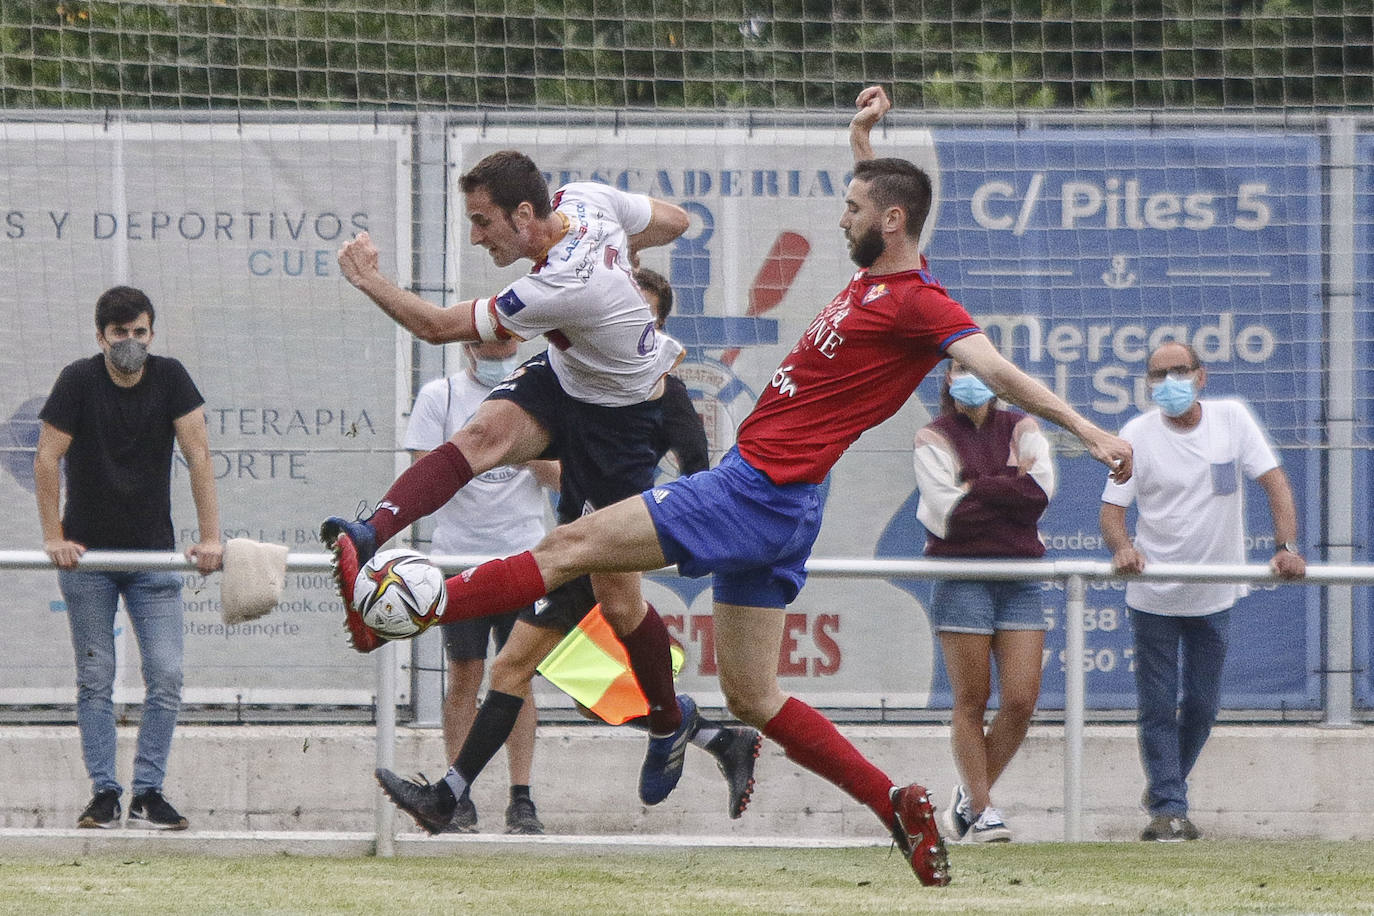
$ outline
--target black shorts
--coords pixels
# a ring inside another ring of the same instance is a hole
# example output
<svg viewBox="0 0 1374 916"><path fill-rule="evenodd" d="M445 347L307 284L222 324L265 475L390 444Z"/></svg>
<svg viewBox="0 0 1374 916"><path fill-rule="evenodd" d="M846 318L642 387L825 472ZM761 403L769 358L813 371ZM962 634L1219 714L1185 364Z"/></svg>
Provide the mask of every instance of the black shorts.
<svg viewBox="0 0 1374 916"><path fill-rule="evenodd" d="M572 521L591 509L599 509L652 488L660 456L656 445L663 440L664 417L660 399L622 407L599 406L577 400L566 393L548 363L546 352L531 358L490 393L489 399L511 400L537 421L550 436L550 447L539 457L560 460L562 469L561 490L558 517L560 522Z"/></svg>
<svg viewBox="0 0 1374 916"><path fill-rule="evenodd" d="M529 607L522 610L497 615L463 620L442 624L446 653L449 661L483 660L487 658L489 641L495 641L495 651L499 652L508 638L515 622L521 614L533 608Z"/></svg>
<svg viewBox="0 0 1374 916"><path fill-rule="evenodd" d="M554 629L566 634L576 627L595 605L596 601L588 577L582 576L554 589L547 597L538 601L534 605L517 612L521 621L541 628Z"/></svg>

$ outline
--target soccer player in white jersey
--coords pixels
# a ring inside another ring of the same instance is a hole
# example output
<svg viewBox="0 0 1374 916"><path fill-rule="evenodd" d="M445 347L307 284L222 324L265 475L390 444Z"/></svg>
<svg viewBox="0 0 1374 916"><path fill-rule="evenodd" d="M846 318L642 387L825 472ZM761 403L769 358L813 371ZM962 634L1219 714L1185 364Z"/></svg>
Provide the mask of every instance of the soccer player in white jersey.
<svg viewBox="0 0 1374 916"><path fill-rule="evenodd" d="M374 650L383 640L364 625L351 600L357 569L384 543L418 519L436 511L476 475L496 466L552 457L563 462L559 521L563 523L651 487L659 456L654 444L661 437L663 377L681 358L681 345L656 330L652 313L631 277L631 253L673 241L689 226L686 212L673 204L586 181L564 185L552 198L537 166L525 154L507 150L488 155L460 178L472 243L486 249L499 267L529 258L533 269L496 295L441 308L400 287L380 272L376 247L365 232L345 244L337 255L343 275L397 322L428 343L545 337L551 345L499 384L470 421L444 443L403 472L368 519L329 518L320 536L333 551L352 644L361 652ZM698 722L695 706L674 696L668 630L642 599L638 572L593 575L592 584L604 614L623 643L650 706L650 742L640 780L641 801L656 805L678 784L684 751Z"/></svg>

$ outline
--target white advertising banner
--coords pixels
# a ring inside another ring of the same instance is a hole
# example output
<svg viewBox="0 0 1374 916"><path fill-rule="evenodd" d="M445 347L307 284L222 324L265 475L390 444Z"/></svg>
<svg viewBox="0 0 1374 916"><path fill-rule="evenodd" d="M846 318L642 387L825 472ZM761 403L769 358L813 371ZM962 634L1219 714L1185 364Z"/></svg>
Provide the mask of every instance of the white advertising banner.
<svg viewBox="0 0 1374 916"><path fill-rule="evenodd" d="M360 498L377 499L394 476L397 420L410 343L382 313L340 277L335 254L342 241L367 229L381 248L383 270L407 284L410 266L410 130L367 121L365 125L0 124L0 311L9 343L0 353L0 414L6 447L0 485L4 549L35 549L42 545L33 492L32 458L37 414L62 366L97 352L93 306L102 290L121 283L146 290L156 309L154 352L181 359L204 396L225 536L249 537L306 552L320 551L317 526L327 514L352 514ZM324 574L291 574L281 607L258 621L227 629L221 621L219 577L185 576L186 703L368 703L373 694L373 664L345 647L338 599ZM0 608L0 640L16 648L0 660L0 703L68 703L74 700L72 649L54 571L7 572L7 599ZM179 550L193 542L197 525L185 465L178 454L172 471L173 513ZM124 614L119 614L117 702L141 697L136 645Z"/></svg>

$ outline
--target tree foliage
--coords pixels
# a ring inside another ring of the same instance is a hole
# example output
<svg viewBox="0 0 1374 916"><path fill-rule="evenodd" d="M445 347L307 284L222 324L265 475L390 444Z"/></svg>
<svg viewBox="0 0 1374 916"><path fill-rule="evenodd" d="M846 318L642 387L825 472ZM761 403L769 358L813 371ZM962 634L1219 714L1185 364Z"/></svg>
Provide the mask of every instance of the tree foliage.
<svg viewBox="0 0 1374 916"><path fill-rule="evenodd" d="M897 0L354 0L201 0L197 2L0 1L0 103L2 107L204 109L452 108L829 109L848 106L861 86L882 82L904 108L1212 110L1363 109L1374 105L1374 0L992 0L978 4Z"/></svg>

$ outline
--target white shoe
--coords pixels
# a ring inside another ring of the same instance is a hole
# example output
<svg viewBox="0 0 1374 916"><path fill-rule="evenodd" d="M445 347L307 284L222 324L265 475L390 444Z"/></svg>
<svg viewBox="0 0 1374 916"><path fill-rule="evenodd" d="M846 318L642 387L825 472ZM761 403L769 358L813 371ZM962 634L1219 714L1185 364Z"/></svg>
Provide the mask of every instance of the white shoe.
<svg viewBox="0 0 1374 916"><path fill-rule="evenodd" d="M969 829L967 835L967 840L976 843L1009 842L1012 838L1012 833L1005 823L999 811L988 805Z"/></svg>

